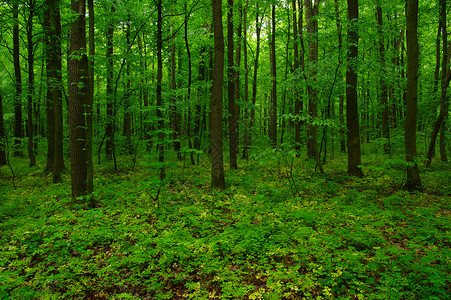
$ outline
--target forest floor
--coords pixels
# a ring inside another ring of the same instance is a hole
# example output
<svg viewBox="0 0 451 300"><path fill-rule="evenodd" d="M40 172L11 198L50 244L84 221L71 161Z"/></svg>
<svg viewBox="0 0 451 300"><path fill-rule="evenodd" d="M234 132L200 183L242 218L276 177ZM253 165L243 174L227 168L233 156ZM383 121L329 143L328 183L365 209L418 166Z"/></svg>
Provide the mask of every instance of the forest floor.
<svg viewBox="0 0 451 300"><path fill-rule="evenodd" d="M62 184L52 185L51 177L42 173L44 165L29 168L25 158L11 160L16 174L14 190L9 170L5 165L0 172L0 299L449 299L451 292L451 165L434 161L431 169L421 169L424 192L408 192L401 189L405 175L402 158L389 160L377 155L363 157L365 178L350 178L346 173L346 156L341 154L324 166L325 175L315 171L315 164L287 153L268 150L247 161L239 161L239 170L226 170L227 190L219 191L210 189L210 167L206 155L198 166L191 166L189 162L173 164L168 170L168 176L156 200L160 185L153 165L139 163L133 168L131 156L121 159L119 172L113 171L111 163L95 166L95 208L70 202L70 177L67 173Z"/></svg>

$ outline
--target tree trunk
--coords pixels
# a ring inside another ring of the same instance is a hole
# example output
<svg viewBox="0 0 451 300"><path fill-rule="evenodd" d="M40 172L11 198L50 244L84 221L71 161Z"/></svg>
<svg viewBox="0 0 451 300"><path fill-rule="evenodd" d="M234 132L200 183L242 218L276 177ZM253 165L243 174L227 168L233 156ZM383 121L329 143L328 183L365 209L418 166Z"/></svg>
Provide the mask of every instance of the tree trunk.
<svg viewBox="0 0 451 300"><path fill-rule="evenodd" d="M0 92L0 167L7 164L6 149L6 137L4 127L3 110L3 106L2 95Z"/></svg>
<svg viewBox="0 0 451 300"><path fill-rule="evenodd" d="M46 172L53 172L53 183L58 183L62 182L61 172L65 169L63 151L63 135L62 88L62 61L61 38L61 24L60 17L59 0L47 0L46 3L47 8L45 12L44 25L46 29L46 61L47 63L46 68L48 84L47 89L47 102L48 142L48 147Z"/></svg>
<svg viewBox="0 0 451 300"><path fill-rule="evenodd" d="M124 115L123 134L126 138L126 153L130 156L133 152L133 148L131 140L131 123L132 115L130 111L131 103L131 90L130 67L130 57L126 57L126 98L122 101L124 101ZM126 41L127 49L131 48L130 33L130 21L128 20L126 24Z"/></svg>
<svg viewBox="0 0 451 300"><path fill-rule="evenodd" d="M316 87L316 79L317 71L315 70L318 57L318 23L317 19L318 13L318 1L316 0L305 0L307 29L309 45L309 71L307 85L309 99L308 108L310 120L309 120L307 128L307 152L308 158L314 159L318 159L318 153L317 134L318 126L313 123L319 113L317 113L318 97Z"/></svg>
<svg viewBox="0 0 451 300"><path fill-rule="evenodd" d="M86 100L86 133L88 141L92 141L93 133L93 118L94 96L94 70L95 40L94 34L95 30L95 20L93 0L88 0L89 20L89 47L88 84L88 92ZM86 144L87 166L87 191L90 195L93 191L93 171L92 148L92 142Z"/></svg>
<svg viewBox="0 0 451 300"><path fill-rule="evenodd" d="M234 109L234 121L236 130L234 130L233 143L235 150L235 161L237 160L236 157L239 152L239 128L240 108L239 104L240 100L240 77L241 55L242 29L242 7L240 1L239 6L239 23L237 29L237 47L235 53L235 59L234 82L235 80L234 89L234 100L235 104ZM237 164L233 168L237 168Z"/></svg>
<svg viewBox="0 0 451 300"><path fill-rule="evenodd" d="M114 29L115 26L113 16L115 12L114 2L111 7L111 16L108 20L107 33L106 39L107 43L106 56L107 63L106 70L106 91L107 95L106 104L106 130L105 134L106 138L105 152L108 160L112 160L113 151L114 133L115 129L113 125L114 123L114 119L115 109L113 96L114 92L113 83L114 61L113 54L114 49L113 45Z"/></svg>
<svg viewBox="0 0 451 300"><path fill-rule="evenodd" d="M344 130L345 126L344 119L344 96L343 91L344 90L340 89L339 96L339 121L340 127L339 131L340 143L340 151L345 152L346 150L345 134ZM335 5L336 23L338 39L338 45L339 59L338 63L341 68L343 62L341 57L342 47L342 27L339 12L339 5L338 0L335 0Z"/></svg>
<svg viewBox="0 0 451 300"><path fill-rule="evenodd" d="M294 121L295 137L294 135L295 150L298 156L300 154L301 144L301 135L300 137L301 129L301 122L296 118L300 115L302 104L301 94L299 90L300 88L300 74L301 70L299 68L299 48L298 39L300 39L300 35L298 34L297 15L297 11L296 0L292 0L292 8L293 30L293 60L296 86L294 88L294 115L296 119ZM302 27L302 24L299 24L299 27Z"/></svg>
<svg viewBox="0 0 451 300"><path fill-rule="evenodd" d="M227 27L227 53L228 63L227 74L228 80L227 84L228 88L228 104L229 122L229 126L230 168L235 169L237 168L237 140L237 122L235 98L235 79L234 62L234 39L233 8L234 0L228 0Z"/></svg>
<svg viewBox="0 0 451 300"><path fill-rule="evenodd" d="M418 5L418 0L407 0L407 23L406 27L407 49L407 79L406 110L405 137L405 148L407 165L407 181L404 187L409 191L413 190L422 189L422 186L417 161L417 147L416 142L417 120L417 111L418 57L418 44L417 27Z"/></svg>
<svg viewBox="0 0 451 300"><path fill-rule="evenodd" d="M166 175L164 161L165 161L164 142L165 137L163 132L164 128L163 110L164 110L163 104L162 93L162 66L163 68L162 59L162 46L163 42L162 37L162 23L163 19L162 14L163 7L162 6L162 0L157 0L157 75L156 98L156 114L158 122L158 157L160 172L159 176L161 181L165 179Z"/></svg>
<svg viewBox="0 0 451 300"><path fill-rule="evenodd" d="M22 105L21 101L22 93L22 83L21 76L20 59L19 36L19 27L18 12L19 8L18 1L13 1L13 20L14 24L13 29L13 56L15 76L14 112L15 117L14 122L14 156L22 156L22 153L20 149L21 141L20 139L23 137L22 126Z"/></svg>
<svg viewBox="0 0 451 300"><path fill-rule="evenodd" d="M277 146L277 83L276 70L275 41L276 23L275 16L275 12L276 6L273 2L272 6L271 29L272 29L271 34L270 50L271 52L271 84L272 82L271 97L270 114L269 135L272 145L275 149Z"/></svg>
<svg viewBox="0 0 451 300"><path fill-rule="evenodd" d="M35 0L29 0L28 4L29 8L29 14L27 22L27 29L26 27L27 35L28 64L28 82L27 109L27 113L28 147L28 154L30 161L29 166L36 166L36 158L33 147L34 147L34 134L33 111L34 89L34 60L33 27L33 21L35 6Z"/></svg>
<svg viewBox="0 0 451 300"><path fill-rule="evenodd" d="M249 109L250 107L248 102L249 100L249 76L248 63L247 40L247 15L249 0L246 0L246 4L244 9L242 25L243 27L243 40L244 70L245 74L244 75L244 97L243 101L245 106L244 115L244 129L243 148L242 159L248 159L249 137Z"/></svg>
<svg viewBox="0 0 451 300"><path fill-rule="evenodd" d="M348 29L348 54L346 80L346 103L347 125L348 168L348 174L362 178L363 174L361 167L361 155L359 129L359 121L357 99L357 71L358 49L358 42L359 38L358 31L358 0L347 0L348 8L348 19L350 22Z"/></svg>
<svg viewBox="0 0 451 300"><path fill-rule="evenodd" d="M170 81L172 93L171 114L172 135L174 150L177 154L178 161L182 159L181 152L181 144L179 139L181 138L181 113L179 108L177 104L178 100L178 96L176 94L177 85L176 82L176 72L177 68L176 57L176 49L175 36L172 36L172 42L170 48L171 55L170 58L170 71L171 79Z"/></svg>
<svg viewBox="0 0 451 300"><path fill-rule="evenodd" d="M71 0L71 10L76 16L71 25L70 54L68 63L69 81L69 126L70 148L71 170L72 197L76 198L88 194L87 179L87 154L86 147L89 142L87 138L85 115L86 111L85 107L88 90L88 59L86 53L86 26L85 15L86 7L85 0Z"/></svg>
<svg viewBox="0 0 451 300"><path fill-rule="evenodd" d="M222 13L221 0L212 0L213 12L214 44L214 55L213 78L211 101L211 119L210 123L212 154L212 167L211 186L215 188L225 189L225 182L223 162L223 148L222 125L222 90L224 66L224 41L222 19Z"/></svg>
<svg viewBox="0 0 451 300"><path fill-rule="evenodd" d="M380 104L382 108L380 113L381 117L382 129L382 136L384 139L384 143L383 148L385 154L390 154L390 143L389 120L388 97L388 90L387 83L385 78L387 77L385 70L385 54L384 37L383 26L382 9L378 0L377 3L376 12L378 25L379 45L379 55L380 69L381 75L379 81L380 90L379 99Z"/></svg>

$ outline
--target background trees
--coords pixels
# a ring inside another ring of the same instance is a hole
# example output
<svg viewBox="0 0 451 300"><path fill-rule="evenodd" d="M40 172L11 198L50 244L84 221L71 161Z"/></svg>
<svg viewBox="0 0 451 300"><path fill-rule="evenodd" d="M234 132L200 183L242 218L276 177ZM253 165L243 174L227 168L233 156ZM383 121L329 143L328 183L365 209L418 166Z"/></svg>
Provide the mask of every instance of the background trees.
<svg viewBox="0 0 451 300"><path fill-rule="evenodd" d="M189 153L194 164L194 154L210 154L217 158L217 170L221 170L219 159L222 155L221 135L228 141L230 168L238 168L238 144L243 144L243 158L256 158L256 153L270 145L278 150L295 149L299 155L306 149L307 157L320 162L319 157L332 158L339 148L349 154L349 173L360 176L366 162L360 158L361 153L386 155L391 161L407 156L406 167L425 156L429 164L435 152L435 141L442 127L441 158L446 159L448 108L449 62L447 28L450 6L446 1L419 4L419 23L410 26L417 27L419 50L418 92L410 90L413 69L408 68L410 51L404 43L407 21L405 1L362 0L358 2L304 0L285 2L231 1L217 8L216 27L226 24L222 31L215 27L210 8L212 3L208 0L89 2L89 27L80 23L80 34L89 32L89 47L73 44L68 24L73 22L68 1L32 0L3 2L0 6L2 14L1 41L1 84L6 136L15 136L15 154L23 153L27 145L31 165L37 150L35 144L47 141L47 172L53 172L55 182L60 182L70 143L87 150L86 157L78 159L90 167L91 138L99 162L109 164L111 158L115 170L120 170L116 156L132 161L143 160L158 168L162 181L174 154L179 160ZM220 64L215 68L214 35L228 46L223 51L226 76L219 74ZM416 95L418 106L418 119L412 118L412 100ZM87 55L88 67L75 67L75 62L83 62L83 53ZM417 139L404 146L403 139L414 136L417 131ZM81 134L67 139L70 127ZM225 90L228 101L219 103ZM71 114L79 112L76 123ZM409 152L415 143L418 152ZM227 30L225 40L218 35ZM332 132L332 138L327 139L326 132ZM278 135L284 142L277 144Z"/></svg>

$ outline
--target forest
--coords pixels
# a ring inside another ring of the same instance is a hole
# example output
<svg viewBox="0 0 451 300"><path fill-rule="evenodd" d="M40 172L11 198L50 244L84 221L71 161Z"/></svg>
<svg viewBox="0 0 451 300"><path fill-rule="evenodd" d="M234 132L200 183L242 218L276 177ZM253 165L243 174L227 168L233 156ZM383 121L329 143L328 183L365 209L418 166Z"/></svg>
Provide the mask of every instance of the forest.
<svg viewBox="0 0 451 300"><path fill-rule="evenodd" d="M177 0L1 0L0 5L0 299L449 299L451 290L451 189L449 84L451 80L451 2L446 0L333 0Z"/></svg>

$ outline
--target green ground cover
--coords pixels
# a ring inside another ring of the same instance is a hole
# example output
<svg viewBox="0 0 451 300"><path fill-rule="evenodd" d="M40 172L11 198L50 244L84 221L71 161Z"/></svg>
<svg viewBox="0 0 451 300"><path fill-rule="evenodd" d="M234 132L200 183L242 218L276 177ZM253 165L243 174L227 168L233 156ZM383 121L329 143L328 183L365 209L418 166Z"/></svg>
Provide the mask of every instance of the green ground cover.
<svg viewBox="0 0 451 300"><path fill-rule="evenodd" d="M100 166L95 173L95 208L71 203L69 175L65 175L65 184L51 185L51 178L42 174L42 168L27 168L24 159L12 162L17 166L17 189L13 189L6 169L2 169L0 207L0 299L449 299L451 292L450 274L451 210L451 165L436 162L431 170L421 170L425 192L409 193L401 189L404 173L394 160L383 162L376 157L364 157L366 177L360 180L345 175L345 157L338 157L325 165L325 175L315 173L313 164L302 159L292 159L286 154L268 153L242 163L240 169L226 171L228 188L222 192L209 189L209 165L189 166L176 165L169 169L168 181L162 186L158 202L155 198L159 185L156 174L151 165L139 165L133 170L123 162L123 171L117 173Z"/></svg>

